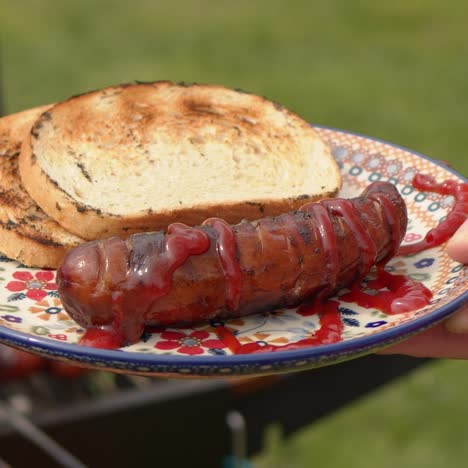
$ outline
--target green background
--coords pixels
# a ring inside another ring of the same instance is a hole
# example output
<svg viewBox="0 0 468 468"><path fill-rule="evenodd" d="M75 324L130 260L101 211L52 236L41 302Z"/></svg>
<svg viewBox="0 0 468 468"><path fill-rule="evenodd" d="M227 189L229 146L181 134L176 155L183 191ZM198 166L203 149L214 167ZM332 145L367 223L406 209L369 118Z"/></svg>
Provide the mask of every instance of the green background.
<svg viewBox="0 0 468 468"><path fill-rule="evenodd" d="M88 90L127 81L167 79L213 83L242 88L268 97L289 107L311 122L353 131L385 139L448 162L463 175L468 175L468 37L467 31L468 5L465 1L442 2L433 0L353 1L255 1L237 0L160 2L156 1L0 1L1 73L5 108L8 113L34 106L57 101ZM288 441L282 441L278 427L266 434L266 449L256 459L256 466L267 467L466 467L468 462L468 397L465 390L468 380L467 363L442 361L430 365L318 423L306 428Z"/></svg>

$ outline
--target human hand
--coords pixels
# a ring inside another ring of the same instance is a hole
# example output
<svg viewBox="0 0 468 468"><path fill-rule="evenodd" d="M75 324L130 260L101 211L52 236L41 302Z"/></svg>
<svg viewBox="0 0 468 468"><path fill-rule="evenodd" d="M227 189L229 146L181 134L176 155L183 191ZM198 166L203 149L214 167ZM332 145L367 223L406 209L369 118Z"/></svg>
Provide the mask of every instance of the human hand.
<svg viewBox="0 0 468 468"><path fill-rule="evenodd" d="M468 359L468 304L465 304L461 309L444 322L433 327L402 342L392 346L380 352L383 354L403 354L418 357L447 358L450 359ZM447 244L446 250L449 256L462 263L468 264L468 221L467 219L450 240Z"/></svg>

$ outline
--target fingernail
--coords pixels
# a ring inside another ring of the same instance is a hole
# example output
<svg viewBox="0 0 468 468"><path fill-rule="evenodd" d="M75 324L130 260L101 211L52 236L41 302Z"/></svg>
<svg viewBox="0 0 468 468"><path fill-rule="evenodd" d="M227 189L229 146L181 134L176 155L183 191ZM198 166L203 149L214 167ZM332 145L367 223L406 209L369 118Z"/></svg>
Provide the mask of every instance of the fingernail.
<svg viewBox="0 0 468 468"><path fill-rule="evenodd" d="M457 311L453 316L449 317L445 323L445 327L449 332L457 334L464 334L468 333L468 306L464 306L461 310Z"/></svg>
<svg viewBox="0 0 468 468"><path fill-rule="evenodd" d="M448 255L452 257L453 259L462 263L468 263L468 218L456 232L448 242L446 248Z"/></svg>

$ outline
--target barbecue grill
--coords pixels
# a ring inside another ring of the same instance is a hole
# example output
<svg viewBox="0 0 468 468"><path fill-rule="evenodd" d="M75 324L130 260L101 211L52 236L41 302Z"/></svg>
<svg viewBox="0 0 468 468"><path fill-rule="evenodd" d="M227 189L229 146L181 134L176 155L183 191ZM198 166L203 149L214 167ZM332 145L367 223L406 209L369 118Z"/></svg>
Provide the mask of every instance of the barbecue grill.
<svg viewBox="0 0 468 468"><path fill-rule="evenodd" d="M6 466L19 467L116 467L142 466L157 459L159 467L233 467L248 466L242 462L261 450L265 431L272 423L281 424L285 438L303 427L315 422L388 382L423 364L427 360L396 356L370 356L324 368L283 375L231 380L186 380L138 377L91 371L74 378L54 376L43 371L22 379L0 384L0 458Z"/></svg>

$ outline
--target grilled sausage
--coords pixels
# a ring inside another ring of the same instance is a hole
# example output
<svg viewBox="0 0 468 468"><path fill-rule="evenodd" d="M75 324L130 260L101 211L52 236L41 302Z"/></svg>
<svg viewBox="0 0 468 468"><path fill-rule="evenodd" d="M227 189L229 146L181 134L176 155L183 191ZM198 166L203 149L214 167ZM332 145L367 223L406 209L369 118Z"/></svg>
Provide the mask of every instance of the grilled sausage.
<svg viewBox="0 0 468 468"><path fill-rule="evenodd" d="M396 188L390 183L378 182L370 185L360 197L349 200L331 199L304 205L299 211L230 226L220 219L208 219L202 226L191 228L179 223L173 224L164 232L136 234L125 240L116 237L82 244L68 253L57 273L59 293L64 307L76 322L85 328L106 330L114 336L117 345L138 342L145 325L174 325L211 319L242 316L275 307L295 305L312 296L324 298L366 275L374 264L387 262L397 251L406 231L407 219L406 207Z"/></svg>

